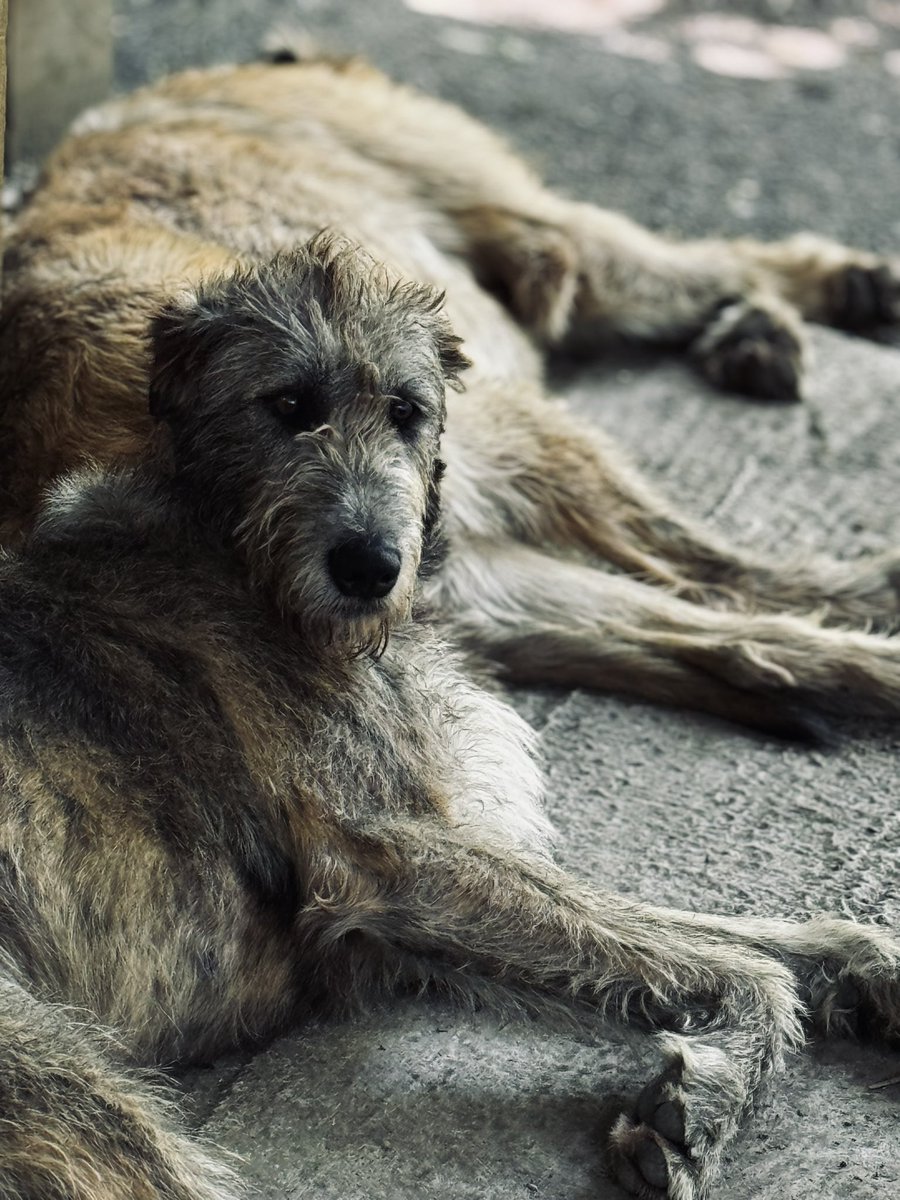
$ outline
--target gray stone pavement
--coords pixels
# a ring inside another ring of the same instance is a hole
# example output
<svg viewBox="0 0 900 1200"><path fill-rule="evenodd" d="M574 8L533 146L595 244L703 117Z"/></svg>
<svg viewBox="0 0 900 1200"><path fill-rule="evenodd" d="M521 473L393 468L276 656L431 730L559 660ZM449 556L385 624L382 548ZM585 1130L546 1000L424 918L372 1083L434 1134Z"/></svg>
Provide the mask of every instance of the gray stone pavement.
<svg viewBox="0 0 900 1200"><path fill-rule="evenodd" d="M465 24L413 13L394 0L246 3L239 0L119 0L117 74L123 87L183 65L248 56L273 22L293 17L329 47L359 50L400 77L461 104L506 131L557 186L672 231L776 236L804 226L885 251L900 245L900 83L891 54L900 48L900 6L752 0L727 4L728 11L833 29L831 19L881 13L874 45L845 25L846 62L833 70L790 69L771 82L717 74L698 65L679 21L714 6L687 2L666 4L649 22L618 31L667 42L671 50L661 62L634 56L636 44L578 34ZM306 1028L260 1052L188 1074L186 1095L194 1125L240 1159L258 1200L475 1200L611 1200L619 1194L604 1175L598 1143L609 1095L634 1093L655 1067L645 1047L613 1039L594 1044L411 1002L358 1021ZM674 905L744 913L844 912L900 925L900 786L895 729L851 720L836 729L836 747L821 752L762 740L708 719L584 693L518 692L513 699L540 730L565 863L622 893ZM900 477L900 351L821 330L804 407L757 406L709 392L678 360L626 353L560 375L560 388L627 445L652 476L687 508L748 544L789 554L813 546L852 556L900 538L896 499ZM871 1090L867 1085L899 1069L897 1056L841 1045L815 1047L791 1064L729 1156L716 1200L893 1200L900 1195L900 1087Z"/></svg>

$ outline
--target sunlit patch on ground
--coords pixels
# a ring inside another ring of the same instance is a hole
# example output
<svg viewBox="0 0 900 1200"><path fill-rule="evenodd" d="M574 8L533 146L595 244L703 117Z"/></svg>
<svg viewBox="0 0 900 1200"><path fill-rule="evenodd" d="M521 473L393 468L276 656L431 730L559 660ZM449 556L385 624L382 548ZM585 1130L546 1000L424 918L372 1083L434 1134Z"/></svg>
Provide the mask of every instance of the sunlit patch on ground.
<svg viewBox="0 0 900 1200"><path fill-rule="evenodd" d="M591 33L602 32L627 22L648 17L664 8L667 0L406 0L408 7L423 13L491 24L514 24Z"/></svg>
<svg viewBox="0 0 900 1200"><path fill-rule="evenodd" d="M686 16L667 0L515 0L406 0L407 6L419 12L490 27L546 28L594 36L608 52L661 64L685 51L698 66L714 74L764 81L781 79L800 72L829 72L843 67L853 55L880 53L886 74L900 76L900 50L882 44L888 39L895 42L900 25L900 0L868 0L853 13L824 22L818 27L769 23L725 9ZM490 36L460 29L458 38L446 39L454 48L466 53L491 54L496 48Z"/></svg>
<svg viewBox="0 0 900 1200"><path fill-rule="evenodd" d="M809 28L767 25L745 18L712 15L692 18L681 25L682 35L691 46L694 60L707 69L722 74L767 79L781 76L792 70L831 70L844 65L847 53L846 45L831 33Z"/></svg>

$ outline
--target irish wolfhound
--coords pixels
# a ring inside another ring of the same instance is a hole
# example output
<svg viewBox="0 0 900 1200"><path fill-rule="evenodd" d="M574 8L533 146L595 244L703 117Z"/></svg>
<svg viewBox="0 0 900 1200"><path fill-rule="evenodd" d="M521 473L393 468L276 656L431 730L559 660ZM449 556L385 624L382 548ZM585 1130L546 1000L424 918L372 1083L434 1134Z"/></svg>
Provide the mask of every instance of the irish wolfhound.
<svg viewBox="0 0 900 1200"><path fill-rule="evenodd" d="M227 1172L175 1128L129 1064L200 1059L272 1034L313 1007L343 1005L423 983L508 1010L593 1025L604 1018L655 1029L664 1067L611 1132L615 1174L635 1197L706 1197L719 1158L767 1077L800 1040L803 1017L837 1033L860 1012L884 1035L900 1034L900 946L882 929L822 918L805 923L724 919L650 907L591 888L553 865L530 732L509 707L474 683L441 631L417 613L416 579L439 552L439 438L445 415L444 390L464 361L431 289L400 281L355 251L322 237L309 247L224 277L169 305L154 323L153 414L164 423L155 453L141 466L76 473L52 489L23 547L0 565L3 709L0 856L2 1125L0 1195L26 1200L222 1200L236 1194Z"/></svg>
<svg viewBox="0 0 900 1200"><path fill-rule="evenodd" d="M445 438L448 556L430 584L429 598L454 624L456 634L515 680L616 689L788 733L804 731L804 707L852 698L855 709L900 711L900 655L894 643L840 627L891 628L898 618L898 554L853 562L768 563L733 549L676 515L630 470L618 448L546 397L541 379L540 351L571 336L597 341L608 331L685 344L705 375L723 385L765 397L790 398L801 387L802 317L858 328L898 318L898 272L887 263L809 235L776 244L665 241L617 215L549 193L497 138L453 108L410 92L358 63L313 62L188 72L94 111L57 153L7 247L0 353L0 536L10 542L29 524L46 483L68 468L141 455L149 434L144 324L156 304L209 273L263 260L327 227L336 228L398 274L445 290L449 316L473 364L466 391L450 404Z"/></svg>

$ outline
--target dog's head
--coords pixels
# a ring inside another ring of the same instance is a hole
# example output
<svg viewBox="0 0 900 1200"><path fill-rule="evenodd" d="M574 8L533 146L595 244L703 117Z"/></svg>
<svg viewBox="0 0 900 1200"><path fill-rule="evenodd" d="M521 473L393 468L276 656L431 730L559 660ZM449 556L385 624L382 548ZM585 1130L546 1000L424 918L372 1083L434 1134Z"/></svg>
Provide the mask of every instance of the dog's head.
<svg viewBox="0 0 900 1200"><path fill-rule="evenodd" d="M151 413L169 426L176 473L188 501L204 522L233 543L245 559L252 584L269 592L279 607L309 627L317 637L351 653L380 647L394 624L409 614L416 580L433 559L439 540L439 440L445 418L445 384L455 384L466 361L431 289L398 280L360 250L322 234L306 246L207 283L191 296L170 303L154 320Z"/></svg>

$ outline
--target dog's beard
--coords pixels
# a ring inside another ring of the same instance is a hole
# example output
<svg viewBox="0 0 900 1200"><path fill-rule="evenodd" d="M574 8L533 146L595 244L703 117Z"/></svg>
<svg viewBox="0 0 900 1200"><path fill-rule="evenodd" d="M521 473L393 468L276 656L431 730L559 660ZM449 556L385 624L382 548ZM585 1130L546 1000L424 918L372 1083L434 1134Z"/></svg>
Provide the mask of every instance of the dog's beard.
<svg viewBox="0 0 900 1200"><path fill-rule="evenodd" d="M300 544L285 539L277 549L269 543L262 552L251 553L245 542L244 549L249 565L251 583L254 589L270 596L282 618L301 633L307 643L336 658L381 657L387 648L393 628L409 619L412 609L412 587L399 584L391 594L382 600L370 602L343 596L338 592L321 563L309 561Z"/></svg>
<svg viewBox="0 0 900 1200"><path fill-rule="evenodd" d="M324 620L302 615L298 619L301 626L309 638L325 648L336 657L343 659L352 659L367 656L378 660L388 647L393 624L385 617L372 616L364 618L357 617L342 619L338 616Z"/></svg>
<svg viewBox="0 0 900 1200"><path fill-rule="evenodd" d="M409 619L412 611L417 569L422 551L422 544L403 547L404 568L393 590L384 599L368 601L340 594L329 574L323 544L321 521L306 520L287 490L272 495L267 488L234 533L248 567L251 587L271 598L283 619L302 632L306 641L327 654L347 659L363 656L379 657L386 651L393 628Z"/></svg>
<svg viewBox="0 0 900 1200"><path fill-rule="evenodd" d="M332 585L324 581L319 594L313 598L306 587L289 587L280 602L282 611L310 645L319 647L330 656L342 659L352 659L366 656L377 659L385 653L394 629L409 618L412 609L411 596L392 596L363 612L364 602L349 600L336 593Z"/></svg>

